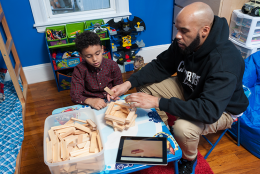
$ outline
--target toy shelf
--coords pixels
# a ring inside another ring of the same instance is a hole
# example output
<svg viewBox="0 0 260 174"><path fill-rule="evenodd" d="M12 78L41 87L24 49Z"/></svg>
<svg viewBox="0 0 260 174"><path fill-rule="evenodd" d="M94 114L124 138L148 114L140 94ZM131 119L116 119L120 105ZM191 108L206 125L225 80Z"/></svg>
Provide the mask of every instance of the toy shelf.
<svg viewBox="0 0 260 174"><path fill-rule="evenodd" d="M99 23L104 24L103 19L98 19L100 20L94 20L83 22L68 24L67 24L63 26L59 26L47 27L46 30L46 37L45 37L48 53L51 63L58 91L69 90L70 88L71 78L74 67L82 61L82 60L79 56L74 57L70 57L62 59L62 55L66 52L71 52L76 51L75 43L74 41L76 37L77 36L72 36L73 31L80 31L79 33L83 32L86 28L87 29L91 28L93 24ZM107 53L103 56L106 58L113 58L113 54L112 49L110 34L108 31L104 31L101 33L100 39L102 43L106 48ZM57 31L62 30L65 36L64 32L66 32L66 38L62 38L61 40L49 40L47 33L48 29L52 30L54 34ZM56 58L53 58L52 55L55 52L57 56ZM59 51L59 55L58 57L58 53Z"/></svg>
<svg viewBox="0 0 260 174"><path fill-rule="evenodd" d="M62 44L60 45L48 46L49 49L54 49L66 47L73 46L75 45L74 41L73 43ZM110 40L110 38L101 38L103 39L99 39L102 41Z"/></svg>

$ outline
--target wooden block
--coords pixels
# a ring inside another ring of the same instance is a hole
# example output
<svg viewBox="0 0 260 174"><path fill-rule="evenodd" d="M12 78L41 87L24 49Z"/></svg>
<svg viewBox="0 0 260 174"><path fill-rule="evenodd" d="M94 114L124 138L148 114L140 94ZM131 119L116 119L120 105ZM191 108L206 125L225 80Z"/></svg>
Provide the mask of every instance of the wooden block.
<svg viewBox="0 0 260 174"><path fill-rule="evenodd" d="M68 158L69 160L69 155L68 150L66 146L66 142L64 141L62 141L61 144L63 157L63 161L67 160Z"/></svg>
<svg viewBox="0 0 260 174"><path fill-rule="evenodd" d="M116 129L117 127L117 130L122 131L126 128L124 127L126 126L122 125L117 124L119 123L113 122L113 125Z"/></svg>
<svg viewBox="0 0 260 174"><path fill-rule="evenodd" d="M84 143L83 142L83 135L81 134L82 135L78 135L78 144Z"/></svg>
<svg viewBox="0 0 260 174"><path fill-rule="evenodd" d="M109 89L110 88L106 87L104 89L108 94L112 96L113 94L114 96L114 92Z"/></svg>
<svg viewBox="0 0 260 174"><path fill-rule="evenodd" d="M83 149L85 147L86 143L87 142L82 142L84 143L77 144L77 146L79 149Z"/></svg>
<svg viewBox="0 0 260 174"><path fill-rule="evenodd" d="M127 114L129 114L130 110L129 112L129 109L124 107L124 108L119 109L124 113Z"/></svg>
<svg viewBox="0 0 260 174"><path fill-rule="evenodd" d="M125 124L125 119L113 116L109 115L105 115L105 119L107 120L116 122L120 124Z"/></svg>
<svg viewBox="0 0 260 174"><path fill-rule="evenodd" d="M103 148L102 143L99 131L97 131L97 137L96 135L97 139L97 142L99 150L100 152Z"/></svg>
<svg viewBox="0 0 260 174"><path fill-rule="evenodd" d="M86 142L90 140L90 138L88 134L83 134L83 142Z"/></svg>
<svg viewBox="0 0 260 174"><path fill-rule="evenodd" d="M126 127L125 128L126 130L130 128L128 127L133 127L134 122L135 124L135 119L137 118L137 114L135 114L132 119L131 122L125 125Z"/></svg>
<svg viewBox="0 0 260 174"><path fill-rule="evenodd" d="M112 126L113 128L113 122L108 120L107 119L106 124Z"/></svg>
<svg viewBox="0 0 260 174"><path fill-rule="evenodd" d="M75 126L76 128L88 133L90 134L93 132L88 128L87 127L80 125L82 124L75 123Z"/></svg>
<svg viewBox="0 0 260 174"><path fill-rule="evenodd" d="M60 136L62 137L60 138L64 138L68 136L69 135L74 134L75 130L74 126L73 128L72 128L68 131Z"/></svg>
<svg viewBox="0 0 260 174"><path fill-rule="evenodd" d="M56 144L57 141L55 140L57 139L56 135L55 135L53 130L51 128L48 132L50 139L52 143L52 145Z"/></svg>
<svg viewBox="0 0 260 174"><path fill-rule="evenodd" d="M88 122L86 123L88 123L93 127L91 128L96 128L97 127L95 123L90 119L85 120Z"/></svg>
<svg viewBox="0 0 260 174"><path fill-rule="evenodd" d="M61 156L61 144L62 143L58 142L58 162L61 162L62 161Z"/></svg>
<svg viewBox="0 0 260 174"><path fill-rule="evenodd" d="M71 142L76 143L77 138L78 140L78 135L72 135L70 136L64 138L64 139L66 142L66 144L70 144Z"/></svg>
<svg viewBox="0 0 260 174"><path fill-rule="evenodd" d="M65 125L66 125L74 123L75 122L71 119L64 124Z"/></svg>
<svg viewBox="0 0 260 174"><path fill-rule="evenodd" d="M58 161L58 143L54 143L56 144L53 144L52 148L53 148L52 152L53 150L53 163L59 162Z"/></svg>
<svg viewBox="0 0 260 174"><path fill-rule="evenodd" d="M111 102L108 107L108 108L105 113L106 114L110 114L110 113L113 108L115 103L113 102Z"/></svg>
<svg viewBox="0 0 260 174"><path fill-rule="evenodd" d="M55 131L56 134L60 134L65 133L72 128L70 127L62 129L60 129Z"/></svg>
<svg viewBox="0 0 260 174"><path fill-rule="evenodd" d="M74 157L82 154L82 153L86 153L87 151L87 154L89 150L87 149L80 149L82 150L78 150L70 152L70 156Z"/></svg>
<svg viewBox="0 0 260 174"><path fill-rule="evenodd" d="M87 123L85 124L83 124L81 125L86 127L90 125Z"/></svg>
<svg viewBox="0 0 260 174"><path fill-rule="evenodd" d="M113 116L125 119L127 118L128 114L126 114L120 110L118 110L118 112L117 110Z"/></svg>
<svg viewBox="0 0 260 174"><path fill-rule="evenodd" d="M88 149L89 151L90 145L90 141L87 141L84 147L84 149Z"/></svg>
<svg viewBox="0 0 260 174"><path fill-rule="evenodd" d="M57 136L59 140L59 141L63 141L64 140L59 133L58 135L57 133Z"/></svg>
<svg viewBox="0 0 260 174"><path fill-rule="evenodd" d="M136 110L136 108L132 108L126 119L126 123L130 123L132 119L135 114Z"/></svg>
<svg viewBox="0 0 260 174"><path fill-rule="evenodd" d="M76 130L74 133L74 135L87 134L85 132L80 130Z"/></svg>
<svg viewBox="0 0 260 174"><path fill-rule="evenodd" d="M70 154L71 151L72 153L73 147L71 146L67 148L68 154ZM69 155L67 156L69 157Z"/></svg>
<svg viewBox="0 0 260 174"><path fill-rule="evenodd" d="M133 121L131 125L130 123L130 127L134 127L135 125L135 121Z"/></svg>
<svg viewBox="0 0 260 174"><path fill-rule="evenodd" d="M52 163L53 158L52 160L53 157L52 152L52 144L50 140L49 142L49 138L46 138L47 153L47 162Z"/></svg>
<svg viewBox="0 0 260 174"><path fill-rule="evenodd" d="M70 161L71 160L81 157L89 155L93 155L92 154L88 152L85 152L79 155L70 157ZM84 159L84 161L85 161L85 160ZM85 163L85 165L86 165L86 164Z"/></svg>
<svg viewBox="0 0 260 174"><path fill-rule="evenodd" d="M74 127L74 123L70 124L64 125L59 126L51 127L52 130L57 130L66 128L70 127Z"/></svg>
<svg viewBox="0 0 260 174"><path fill-rule="evenodd" d="M117 105L121 107L122 108L126 108L130 109L131 108L129 104L121 102L117 102L119 101L115 102L115 105Z"/></svg>
<svg viewBox="0 0 260 174"><path fill-rule="evenodd" d="M113 127L115 132L119 130L118 129L114 127Z"/></svg>
<svg viewBox="0 0 260 174"><path fill-rule="evenodd" d="M90 148L89 152L92 153L96 152L95 151L96 146L97 148L97 139L96 141L97 132L93 132L91 136L91 141Z"/></svg>
<svg viewBox="0 0 260 174"><path fill-rule="evenodd" d="M71 117L71 120L81 122L86 124L87 122L86 121L75 118Z"/></svg>
<svg viewBox="0 0 260 174"><path fill-rule="evenodd" d="M119 106L114 106L112 110L115 110L116 111L121 109L121 107Z"/></svg>

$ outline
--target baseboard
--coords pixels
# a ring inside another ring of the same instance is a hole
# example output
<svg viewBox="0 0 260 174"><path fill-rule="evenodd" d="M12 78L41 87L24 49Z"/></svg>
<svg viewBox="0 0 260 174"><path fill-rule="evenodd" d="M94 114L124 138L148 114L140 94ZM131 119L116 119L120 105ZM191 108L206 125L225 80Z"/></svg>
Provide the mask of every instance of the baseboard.
<svg viewBox="0 0 260 174"><path fill-rule="evenodd" d="M47 64L41 64L32 66L24 67L23 68L25 75L27 79L28 84L38 83L40 82L47 81L55 79L54 76L52 68L50 63L45 63ZM170 46L170 44L166 44L164 45L160 45L142 48L139 52L138 55L140 55L144 57L144 62L146 63L150 62L154 59L156 59L157 55L158 55L165 50ZM11 80L11 79L8 73L7 74L5 80Z"/></svg>

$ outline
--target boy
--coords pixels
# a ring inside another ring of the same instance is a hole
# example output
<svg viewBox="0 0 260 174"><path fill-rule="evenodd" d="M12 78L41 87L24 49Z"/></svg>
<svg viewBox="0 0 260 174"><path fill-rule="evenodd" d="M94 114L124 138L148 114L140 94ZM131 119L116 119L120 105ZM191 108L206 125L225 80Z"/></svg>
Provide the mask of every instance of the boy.
<svg viewBox="0 0 260 174"><path fill-rule="evenodd" d="M76 47L83 61L75 67L72 75L70 96L72 101L79 104L86 104L98 110L106 107L105 99L107 94L104 90L105 87L112 88L112 87L123 83L121 72L116 62L109 59L103 58L103 47L101 43L100 39L98 35L92 32L88 31L84 31L83 33L76 37L75 42Z"/></svg>

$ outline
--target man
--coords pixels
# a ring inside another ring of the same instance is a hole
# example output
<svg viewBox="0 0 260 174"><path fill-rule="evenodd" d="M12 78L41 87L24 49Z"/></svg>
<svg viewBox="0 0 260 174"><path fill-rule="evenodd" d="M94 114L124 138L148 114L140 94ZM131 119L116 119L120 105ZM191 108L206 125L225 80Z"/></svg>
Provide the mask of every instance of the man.
<svg viewBox="0 0 260 174"><path fill-rule="evenodd" d="M131 76L126 82L111 89L115 93L111 98L113 99L123 94L131 88L141 86L140 91L145 92L132 94L126 97L126 102L135 102L132 106L144 108L158 108L162 111L167 112L178 117L173 127L174 136L183 151L183 155L179 167L179 173L194 173L197 161L197 151L200 135L205 135L209 133L214 133L218 130L223 130L231 127L234 118L241 116L248 106L248 100L244 93L242 86L242 79L244 71L244 62L239 52L233 44L228 40L229 30L226 19L214 16L212 9L206 4L200 2L196 2L187 6L178 14L175 25L178 30L176 37L169 49L163 52L154 60L139 71ZM169 77L177 71L177 78Z"/></svg>

